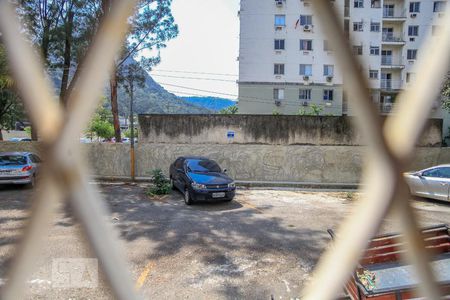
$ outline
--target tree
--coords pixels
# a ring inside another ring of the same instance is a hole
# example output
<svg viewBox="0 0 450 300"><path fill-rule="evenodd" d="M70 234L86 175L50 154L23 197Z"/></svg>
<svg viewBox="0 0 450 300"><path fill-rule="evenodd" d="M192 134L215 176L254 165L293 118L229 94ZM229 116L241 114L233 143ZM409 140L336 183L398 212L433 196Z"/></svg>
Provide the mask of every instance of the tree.
<svg viewBox="0 0 450 300"><path fill-rule="evenodd" d="M119 73L124 69L120 67L128 62L131 58L135 59L140 56L138 63L144 70L149 71L160 62L159 50L166 47L166 42L174 38L178 35L178 27L175 23L171 11L171 6L172 0L142 0L132 19L130 32L125 41L124 50L120 57L116 62L112 72L110 80L111 100L111 107L113 116L116 142L121 140L118 112L117 90L118 86L118 77L124 77ZM111 6L111 0L103 0L104 10ZM146 56L141 56L142 51L146 50Z"/></svg>
<svg viewBox="0 0 450 300"><path fill-rule="evenodd" d="M103 101L98 107L93 118L92 119L86 131L87 135L91 137L91 141L94 136L98 138L111 139L114 135L114 131L112 123L112 115L110 111L104 107L105 102L107 99L103 97Z"/></svg>
<svg viewBox="0 0 450 300"><path fill-rule="evenodd" d="M446 80L445 80L441 90L442 100L442 108L446 110L446 111L450 113L450 71L448 74L447 72Z"/></svg>
<svg viewBox="0 0 450 300"><path fill-rule="evenodd" d="M10 74L6 56L6 52L3 46L0 43L0 140L3 140L1 129L10 129L14 128L15 122L23 118L24 116L24 111L22 103L20 102L16 93L12 90L14 82Z"/></svg>
<svg viewBox="0 0 450 300"><path fill-rule="evenodd" d="M314 103L309 107L311 109L308 111L305 109L300 108L297 114L299 115L314 116L318 116L322 113L324 109L323 105L318 105Z"/></svg>
<svg viewBox="0 0 450 300"><path fill-rule="evenodd" d="M219 114L237 114L238 112L238 107L235 105L231 105L233 106L230 106L226 108L221 109L219 112Z"/></svg>

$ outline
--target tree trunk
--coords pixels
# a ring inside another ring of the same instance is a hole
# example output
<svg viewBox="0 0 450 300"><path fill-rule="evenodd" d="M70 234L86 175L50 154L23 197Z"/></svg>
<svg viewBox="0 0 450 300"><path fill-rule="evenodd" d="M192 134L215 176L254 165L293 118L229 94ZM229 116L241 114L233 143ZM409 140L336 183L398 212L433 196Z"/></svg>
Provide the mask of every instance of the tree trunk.
<svg viewBox="0 0 450 300"><path fill-rule="evenodd" d="M65 45L64 54L63 73L60 90L60 101L61 105L65 107L67 103L66 95L68 84L69 74L71 63L71 49L72 39L73 23L74 13L71 11L68 12L67 20L65 24Z"/></svg>
<svg viewBox="0 0 450 300"><path fill-rule="evenodd" d="M0 129L0 141L3 141L2 129Z"/></svg>
<svg viewBox="0 0 450 300"><path fill-rule="evenodd" d="M111 97L111 107L113 118L113 123L115 134L115 141L117 142L121 142L121 133L120 126L118 109L117 92L118 87L117 84L117 77L116 70L114 67L111 73L110 83Z"/></svg>
<svg viewBox="0 0 450 300"><path fill-rule="evenodd" d="M48 64L47 63L49 49L50 39L50 30L49 26L44 26L43 30L43 34L41 42L41 45L42 57L44 65Z"/></svg>

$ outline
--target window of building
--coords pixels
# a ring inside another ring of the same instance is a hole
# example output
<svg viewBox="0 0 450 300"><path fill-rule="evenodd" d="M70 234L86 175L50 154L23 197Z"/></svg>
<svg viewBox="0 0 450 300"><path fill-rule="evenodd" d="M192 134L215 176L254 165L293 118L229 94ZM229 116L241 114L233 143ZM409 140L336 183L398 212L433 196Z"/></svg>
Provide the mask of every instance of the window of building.
<svg viewBox="0 0 450 300"><path fill-rule="evenodd" d="M361 46L353 46L353 54L356 55L363 55L363 47Z"/></svg>
<svg viewBox="0 0 450 300"><path fill-rule="evenodd" d="M310 15L300 15L300 25L312 25L312 16Z"/></svg>
<svg viewBox="0 0 450 300"><path fill-rule="evenodd" d="M378 79L378 70L369 70L369 78L372 79Z"/></svg>
<svg viewBox="0 0 450 300"><path fill-rule="evenodd" d="M311 89L300 89L299 92L299 100L311 100Z"/></svg>
<svg viewBox="0 0 450 300"><path fill-rule="evenodd" d="M432 25L432 36L436 36L439 35L440 32L442 28L440 27L442 26L436 25Z"/></svg>
<svg viewBox="0 0 450 300"><path fill-rule="evenodd" d="M363 22L353 22L353 31L361 31L362 33L363 29Z"/></svg>
<svg viewBox="0 0 450 300"><path fill-rule="evenodd" d="M420 2L410 2L409 8L409 12L412 13L416 13L420 12Z"/></svg>
<svg viewBox="0 0 450 300"><path fill-rule="evenodd" d="M312 49L312 40L305 40L301 39L300 42L300 50L307 51L311 51Z"/></svg>
<svg viewBox="0 0 450 300"><path fill-rule="evenodd" d="M371 46L370 49L370 55L379 55L380 53L380 48L377 46Z"/></svg>
<svg viewBox="0 0 450 300"><path fill-rule="evenodd" d="M419 28L420 27L416 25L414 26L408 26L408 36L418 36Z"/></svg>
<svg viewBox="0 0 450 300"><path fill-rule="evenodd" d="M324 90L323 95L323 100L326 101L333 101L333 90Z"/></svg>
<svg viewBox="0 0 450 300"><path fill-rule="evenodd" d="M284 89L276 88L273 89L273 94L274 100L283 100L284 98L284 91L285 93Z"/></svg>
<svg viewBox="0 0 450 300"><path fill-rule="evenodd" d="M300 64L300 70L299 74L305 76L312 76L312 65L310 64Z"/></svg>
<svg viewBox="0 0 450 300"><path fill-rule="evenodd" d="M283 39L275 39L274 44L274 49L277 50L285 50L285 40Z"/></svg>
<svg viewBox="0 0 450 300"><path fill-rule="evenodd" d="M445 11L446 3L445 1L435 1L433 5L433 12L441 12Z"/></svg>
<svg viewBox="0 0 450 300"><path fill-rule="evenodd" d="M371 0L371 8L380 8L381 6L381 1L379 0Z"/></svg>
<svg viewBox="0 0 450 300"><path fill-rule="evenodd" d="M409 72L407 73L406 74L406 83L414 82L415 80L416 73L415 75L415 73L411 73Z"/></svg>
<svg viewBox="0 0 450 300"><path fill-rule="evenodd" d="M407 52L407 59L410 60L415 60L417 57L417 49L408 49Z"/></svg>
<svg viewBox="0 0 450 300"><path fill-rule="evenodd" d="M380 32L380 23L378 22L371 22L370 27L370 31L373 32Z"/></svg>
<svg viewBox="0 0 450 300"><path fill-rule="evenodd" d="M330 43L326 40L324 40L323 47L324 51L332 51L332 49Z"/></svg>
<svg viewBox="0 0 450 300"><path fill-rule="evenodd" d="M354 7L357 8L363 8L364 6L364 1L362 0L354 0Z"/></svg>
<svg viewBox="0 0 450 300"><path fill-rule="evenodd" d="M384 4L383 7L383 17L394 17L394 11L395 13L394 8L395 6L392 4Z"/></svg>
<svg viewBox="0 0 450 300"><path fill-rule="evenodd" d="M324 76L333 76L334 74L334 65L324 65L324 73L323 71Z"/></svg>
<svg viewBox="0 0 450 300"><path fill-rule="evenodd" d="M274 64L274 74L277 75L284 75L285 70L284 70L285 68L284 64Z"/></svg>
<svg viewBox="0 0 450 300"><path fill-rule="evenodd" d="M286 19L285 15L275 15L275 26L285 26L286 24Z"/></svg>

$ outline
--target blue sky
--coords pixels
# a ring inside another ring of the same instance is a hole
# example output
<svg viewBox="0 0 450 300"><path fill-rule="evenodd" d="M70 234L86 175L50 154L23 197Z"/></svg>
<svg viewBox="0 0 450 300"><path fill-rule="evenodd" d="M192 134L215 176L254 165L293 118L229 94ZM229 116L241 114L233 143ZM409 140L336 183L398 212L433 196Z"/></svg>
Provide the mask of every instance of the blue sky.
<svg viewBox="0 0 450 300"><path fill-rule="evenodd" d="M197 73L212 73L238 75L238 63L236 59L239 53L239 21L237 14L239 7L239 0L173 0L172 11L176 22L179 26L180 34L175 40L170 41L165 49L161 50L162 62L151 73L152 77L169 91L181 96L191 95L195 94L228 98L234 98L231 96L223 95L200 91L201 90L237 95L237 76L222 76ZM192 78L206 78L210 80L201 80ZM173 78L175 77L191 77L189 78ZM193 73L183 73L178 71L191 72ZM192 89L181 88L181 86L190 88Z"/></svg>

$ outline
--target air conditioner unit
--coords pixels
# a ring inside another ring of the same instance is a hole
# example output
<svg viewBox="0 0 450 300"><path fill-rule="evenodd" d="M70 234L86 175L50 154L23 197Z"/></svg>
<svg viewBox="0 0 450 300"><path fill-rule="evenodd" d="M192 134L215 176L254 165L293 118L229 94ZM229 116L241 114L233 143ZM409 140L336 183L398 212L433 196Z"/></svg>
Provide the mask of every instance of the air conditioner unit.
<svg viewBox="0 0 450 300"><path fill-rule="evenodd" d="M303 31L311 31L312 27L312 25L304 25L303 27Z"/></svg>
<svg viewBox="0 0 450 300"><path fill-rule="evenodd" d="M326 76L326 78L327 82L331 82L333 78L333 76L329 75L330 76Z"/></svg>
<svg viewBox="0 0 450 300"><path fill-rule="evenodd" d="M411 13L410 16L412 18L414 18L418 15L415 13Z"/></svg>
<svg viewBox="0 0 450 300"><path fill-rule="evenodd" d="M308 81L309 80L309 76L308 75L304 75L303 78L303 80Z"/></svg>
<svg viewBox="0 0 450 300"><path fill-rule="evenodd" d="M410 42L414 42L415 40L414 36L413 38L412 36L409 40Z"/></svg>
<svg viewBox="0 0 450 300"><path fill-rule="evenodd" d="M275 105L277 106L281 106L281 101L279 100L275 100Z"/></svg>
<svg viewBox="0 0 450 300"><path fill-rule="evenodd" d="M283 0L275 0L275 3L277 7L281 7L283 4Z"/></svg>
<svg viewBox="0 0 450 300"><path fill-rule="evenodd" d="M301 104L304 106L308 106L309 105L307 101L305 101Z"/></svg>
<svg viewBox="0 0 450 300"><path fill-rule="evenodd" d="M283 26L278 26L280 25L276 26L275 25L275 30L279 31L283 30Z"/></svg>

